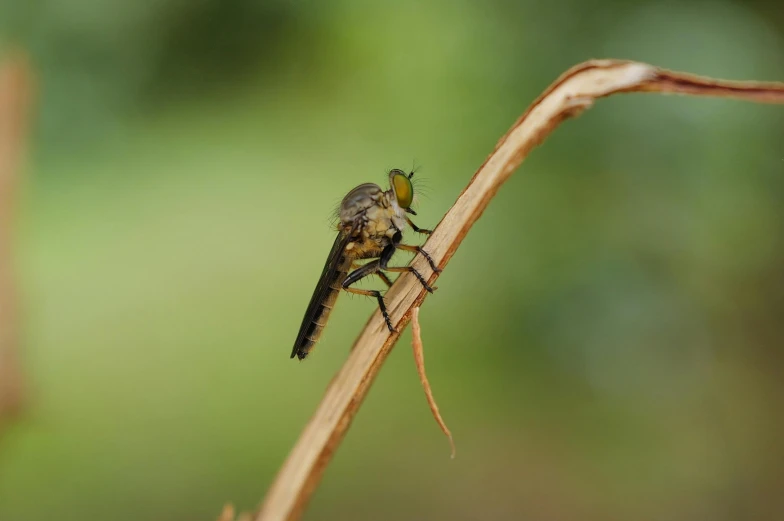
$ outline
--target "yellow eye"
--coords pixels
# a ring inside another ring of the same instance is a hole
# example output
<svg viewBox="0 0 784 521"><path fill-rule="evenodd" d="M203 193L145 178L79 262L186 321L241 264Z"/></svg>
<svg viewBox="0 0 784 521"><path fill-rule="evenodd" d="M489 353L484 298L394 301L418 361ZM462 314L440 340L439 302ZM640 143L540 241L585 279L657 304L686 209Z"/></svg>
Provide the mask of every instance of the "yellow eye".
<svg viewBox="0 0 784 521"><path fill-rule="evenodd" d="M407 176L401 173L393 175L392 182L393 187L399 206L405 209L409 208L412 203L413 197L413 187L411 182Z"/></svg>

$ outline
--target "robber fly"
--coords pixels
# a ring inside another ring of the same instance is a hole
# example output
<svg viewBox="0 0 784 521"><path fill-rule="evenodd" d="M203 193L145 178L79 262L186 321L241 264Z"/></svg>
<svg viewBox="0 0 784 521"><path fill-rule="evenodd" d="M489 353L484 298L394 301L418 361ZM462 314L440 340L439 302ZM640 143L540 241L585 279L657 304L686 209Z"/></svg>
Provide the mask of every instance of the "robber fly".
<svg viewBox="0 0 784 521"><path fill-rule="evenodd" d="M320 337L341 289L348 292L376 298L389 332L395 332L380 291L351 288L355 282L369 275L376 275L389 287L393 283L384 272L410 272L416 277L426 290L432 293L433 289L419 272L411 266L391 268L388 264L397 249L420 253L424 256L434 271L440 272L428 253L419 246L402 244L402 231L407 223L416 232L429 235L432 231L418 228L406 214L417 215L411 208L414 192L411 180L414 173L407 174L397 168L389 172L390 190L384 191L377 184L367 183L357 186L343 198L338 213L338 233L304 317L292 351L291 358L297 357L301 360L307 356ZM364 259L374 259L363 265L356 262Z"/></svg>

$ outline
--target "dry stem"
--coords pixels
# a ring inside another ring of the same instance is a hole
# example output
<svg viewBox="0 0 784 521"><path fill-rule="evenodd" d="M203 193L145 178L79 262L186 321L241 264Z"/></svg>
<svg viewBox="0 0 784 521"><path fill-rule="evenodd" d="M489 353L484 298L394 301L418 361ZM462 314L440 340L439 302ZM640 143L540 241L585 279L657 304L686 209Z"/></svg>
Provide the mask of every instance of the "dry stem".
<svg viewBox="0 0 784 521"><path fill-rule="evenodd" d="M617 93L656 92L732 98L765 103L784 103L784 84L731 82L667 71L642 63L612 60L597 60L579 64L562 75L543 93L513 125L473 177L427 241L427 250L440 268L444 268L471 227L481 215L496 192L534 147L540 143L563 121L589 107L597 99ZM294 520L299 518L333 454L346 432L380 368L411 317L412 309L421 305L427 293L413 276L404 273L387 293L388 309L398 333L389 334L380 313L373 314L362 331L345 363L330 385L313 417L304 430L273 483L255 521ZM437 277L419 255L412 264L433 283Z"/></svg>
<svg viewBox="0 0 784 521"><path fill-rule="evenodd" d="M456 448L452 434L444 421L434 398L430 384L426 374L424 362L424 350L421 335L421 330L419 322L419 307L414 307L411 314L412 336L412 347L415 363L426 397L428 404L435 419L442 431L447 437L451 447L451 458L455 458Z"/></svg>

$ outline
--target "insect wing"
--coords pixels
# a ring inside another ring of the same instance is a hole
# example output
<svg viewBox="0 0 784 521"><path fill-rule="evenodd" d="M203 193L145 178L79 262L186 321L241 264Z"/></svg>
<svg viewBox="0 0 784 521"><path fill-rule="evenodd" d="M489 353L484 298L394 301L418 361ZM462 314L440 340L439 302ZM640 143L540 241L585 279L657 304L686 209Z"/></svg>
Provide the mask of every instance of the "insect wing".
<svg viewBox="0 0 784 521"><path fill-rule="evenodd" d="M311 324L316 316L322 303L329 295L334 290L330 284L339 269L344 258L344 254L345 248L349 242L350 234L346 231L341 231L337 236L328 257L316 288L312 296L304 317L290 358L294 358L306 339L306 336Z"/></svg>

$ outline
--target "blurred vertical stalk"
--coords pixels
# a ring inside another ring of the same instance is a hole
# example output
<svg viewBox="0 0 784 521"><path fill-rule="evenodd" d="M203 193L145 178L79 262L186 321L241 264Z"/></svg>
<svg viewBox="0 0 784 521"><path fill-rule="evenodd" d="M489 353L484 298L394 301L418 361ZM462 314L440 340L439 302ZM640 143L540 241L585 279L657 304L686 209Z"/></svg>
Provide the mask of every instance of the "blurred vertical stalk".
<svg viewBox="0 0 784 521"><path fill-rule="evenodd" d="M23 396L23 383L19 351L18 307L13 268L13 229L16 195L19 184L26 145L31 96L31 87L29 63L24 53L16 52L0 59L0 427L10 415L20 412Z"/></svg>

